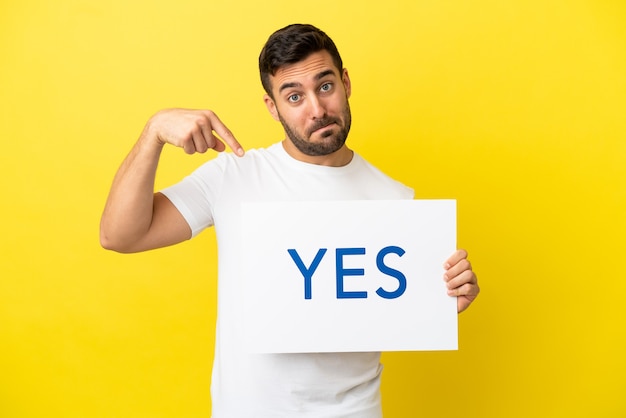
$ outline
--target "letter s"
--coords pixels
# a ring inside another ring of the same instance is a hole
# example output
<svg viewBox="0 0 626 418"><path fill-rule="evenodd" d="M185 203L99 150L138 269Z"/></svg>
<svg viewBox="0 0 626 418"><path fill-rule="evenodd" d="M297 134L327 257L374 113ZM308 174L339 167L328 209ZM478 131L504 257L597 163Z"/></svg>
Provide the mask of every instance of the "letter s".
<svg viewBox="0 0 626 418"><path fill-rule="evenodd" d="M398 288L392 292L388 292L381 287L380 286L376 292L380 297L387 299L394 299L400 297L405 292L407 284L406 277L399 271L391 268L384 264L384 258L387 254L392 253L396 254L401 257L405 254L405 250L396 246L389 246L384 248L378 253L376 261L378 269L383 273L397 279L399 283Z"/></svg>

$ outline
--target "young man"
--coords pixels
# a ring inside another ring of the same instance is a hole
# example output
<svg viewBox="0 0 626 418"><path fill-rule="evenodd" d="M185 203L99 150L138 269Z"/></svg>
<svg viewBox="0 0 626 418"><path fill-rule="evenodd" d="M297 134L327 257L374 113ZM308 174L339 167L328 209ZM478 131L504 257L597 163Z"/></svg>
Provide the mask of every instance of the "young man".
<svg viewBox="0 0 626 418"><path fill-rule="evenodd" d="M193 237L206 227L215 225L219 248L218 320L211 393L214 417L349 417L372 418L381 416L380 385L380 353L246 354L239 339L236 321L237 284L240 273L240 204L245 201L383 199L413 199L413 190L384 175L345 145L352 119L348 102L351 92L350 79L334 43L325 33L310 25L290 25L274 33L263 48L259 60L262 83L266 91L264 101L272 117L282 123L285 139L266 148L246 152L227 128L212 111L174 109L161 111L152 117L115 177L101 221L101 243L105 248L123 252L137 252L174 244ZM212 149L221 153L228 145L235 153L223 153L205 164L179 183L154 194L154 179L161 150L166 143L180 147L190 154ZM445 262L448 295L458 298L458 312L465 310L478 294L479 288L465 251L459 250Z"/></svg>

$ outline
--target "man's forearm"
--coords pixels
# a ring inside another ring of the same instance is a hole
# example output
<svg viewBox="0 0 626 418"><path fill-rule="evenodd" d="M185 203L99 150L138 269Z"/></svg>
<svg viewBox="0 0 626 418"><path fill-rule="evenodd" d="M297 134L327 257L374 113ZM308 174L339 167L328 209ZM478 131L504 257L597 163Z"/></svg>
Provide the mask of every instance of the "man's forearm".
<svg viewBox="0 0 626 418"><path fill-rule="evenodd" d="M140 138L135 145L120 167L113 181L101 220L100 229L100 243L105 248L121 251L139 240L149 231L153 216L154 194L154 185L157 166L163 146L146 127Z"/></svg>

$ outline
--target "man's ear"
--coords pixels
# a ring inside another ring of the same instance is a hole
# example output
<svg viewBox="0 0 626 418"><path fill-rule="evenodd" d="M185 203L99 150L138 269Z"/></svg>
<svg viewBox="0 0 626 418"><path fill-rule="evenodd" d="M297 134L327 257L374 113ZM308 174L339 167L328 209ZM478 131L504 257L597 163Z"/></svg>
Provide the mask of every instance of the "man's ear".
<svg viewBox="0 0 626 418"><path fill-rule="evenodd" d="M351 82L348 73L347 69L343 68L342 78L342 82L343 82L347 97L350 98L351 94Z"/></svg>
<svg viewBox="0 0 626 418"><path fill-rule="evenodd" d="M266 93L263 97L264 102L268 110L272 116L276 121L280 121L279 116L274 100L267 94Z"/></svg>

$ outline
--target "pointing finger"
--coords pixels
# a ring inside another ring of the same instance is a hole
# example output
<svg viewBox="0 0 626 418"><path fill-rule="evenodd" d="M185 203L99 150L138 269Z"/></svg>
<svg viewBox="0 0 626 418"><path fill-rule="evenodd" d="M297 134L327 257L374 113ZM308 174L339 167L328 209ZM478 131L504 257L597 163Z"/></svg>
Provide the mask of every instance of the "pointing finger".
<svg viewBox="0 0 626 418"><path fill-rule="evenodd" d="M211 124L212 130L216 132L231 149L239 156L243 156L245 151L241 145L237 140L232 133L222 122L216 114L210 111L207 111L207 116ZM224 151L218 148L223 147L223 143L216 138L215 137L216 141L213 148L217 151Z"/></svg>

